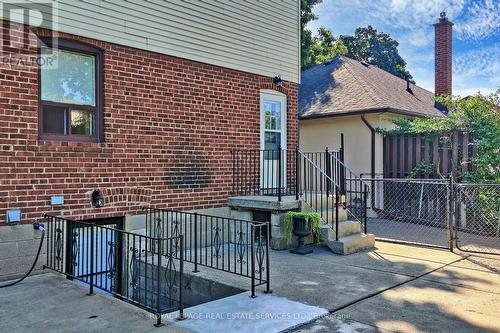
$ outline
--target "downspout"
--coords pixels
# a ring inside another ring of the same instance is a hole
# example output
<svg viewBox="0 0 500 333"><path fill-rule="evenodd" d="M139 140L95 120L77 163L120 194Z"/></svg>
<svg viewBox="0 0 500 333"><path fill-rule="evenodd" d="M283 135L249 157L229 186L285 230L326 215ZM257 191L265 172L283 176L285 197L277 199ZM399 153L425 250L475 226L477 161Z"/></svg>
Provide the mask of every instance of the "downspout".
<svg viewBox="0 0 500 333"><path fill-rule="evenodd" d="M371 133L371 179L372 177L371 184L371 188L372 194L370 195L371 199L371 207L375 207L375 198L374 194L375 184L374 178L375 180L375 146L376 132L374 127L369 123L365 117L364 113L362 116L361 114L361 119L368 128L370 129Z"/></svg>

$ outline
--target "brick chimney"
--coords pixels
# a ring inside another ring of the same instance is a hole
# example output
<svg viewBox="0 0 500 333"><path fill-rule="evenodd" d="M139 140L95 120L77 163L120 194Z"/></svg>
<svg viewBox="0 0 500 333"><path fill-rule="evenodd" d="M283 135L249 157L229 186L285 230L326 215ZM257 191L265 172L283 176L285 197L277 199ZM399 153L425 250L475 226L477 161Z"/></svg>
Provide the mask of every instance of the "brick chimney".
<svg viewBox="0 0 500 333"><path fill-rule="evenodd" d="M434 24L435 30L435 95L441 95L443 94L452 95L452 29L453 23L448 20L445 12L442 12L438 23Z"/></svg>

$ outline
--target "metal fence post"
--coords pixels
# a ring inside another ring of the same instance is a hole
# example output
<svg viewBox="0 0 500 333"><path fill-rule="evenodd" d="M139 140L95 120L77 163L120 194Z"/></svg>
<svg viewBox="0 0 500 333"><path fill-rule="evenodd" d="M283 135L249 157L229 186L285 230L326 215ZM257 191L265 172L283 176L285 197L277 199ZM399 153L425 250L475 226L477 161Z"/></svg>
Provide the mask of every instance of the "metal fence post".
<svg viewBox="0 0 500 333"><path fill-rule="evenodd" d="M450 252L454 252L454 239L453 234L454 236L455 218L454 209L455 205L454 198L454 187L453 176L450 176L449 183L447 184L448 214L447 213L448 219L449 244L449 248Z"/></svg>
<svg viewBox="0 0 500 333"><path fill-rule="evenodd" d="M193 272L195 273L199 272L198 269L198 230L198 214L196 213L194 213L194 219L195 217L194 224L194 252L195 250L194 257L194 268Z"/></svg>
<svg viewBox="0 0 500 333"><path fill-rule="evenodd" d="M161 290L160 277L162 257L162 242L161 238L156 238L157 242L158 255L157 256L156 277L157 281L156 280L157 286L157 300L156 298L157 306L157 321L155 325L153 326L159 327L163 326L161 315ZM164 268L168 270L168 267ZM169 241L172 242L171 238ZM147 265L146 268L147 270Z"/></svg>
<svg viewBox="0 0 500 333"><path fill-rule="evenodd" d="M256 297L255 292L255 228L253 223L251 226L251 297L254 298Z"/></svg>
<svg viewBox="0 0 500 333"><path fill-rule="evenodd" d="M272 293L271 289L270 288L270 255L269 251L270 245L270 238L271 226L270 222L267 222L266 225L266 293Z"/></svg>
<svg viewBox="0 0 500 333"><path fill-rule="evenodd" d="M278 149L278 201L281 202L281 194L282 176L282 146L280 145Z"/></svg>
<svg viewBox="0 0 500 333"><path fill-rule="evenodd" d="M94 225L93 223L90 227L91 236L90 239L91 244L90 245L90 286L88 295L94 295L93 288L94 290L94 266L95 254L94 256L95 251L94 246L95 246L94 235Z"/></svg>
<svg viewBox="0 0 500 333"><path fill-rule="evenodd" d="M184 248L184 235L180 235L180 249L181 247L180 255L179 272L180 276L179 281L179 315L177 319L178 320L184 320L183 296L182 289L183 291L183 281L184 261L184 251L181 250Z"/></svg>

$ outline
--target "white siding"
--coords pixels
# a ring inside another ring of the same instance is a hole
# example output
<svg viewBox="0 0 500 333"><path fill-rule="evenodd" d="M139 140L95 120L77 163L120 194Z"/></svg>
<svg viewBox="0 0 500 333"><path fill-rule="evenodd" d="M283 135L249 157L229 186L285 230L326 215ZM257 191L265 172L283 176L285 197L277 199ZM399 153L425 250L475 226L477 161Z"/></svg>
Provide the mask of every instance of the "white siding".
<svg viewBox="0 0 500 333"><path fill-rule="evenodd" d="M58 30L77 35L170 55L270 77L281 74L283 79L298 82L300 78L300 63L299 0L114 0L59 0L58 9Z"/></svg>

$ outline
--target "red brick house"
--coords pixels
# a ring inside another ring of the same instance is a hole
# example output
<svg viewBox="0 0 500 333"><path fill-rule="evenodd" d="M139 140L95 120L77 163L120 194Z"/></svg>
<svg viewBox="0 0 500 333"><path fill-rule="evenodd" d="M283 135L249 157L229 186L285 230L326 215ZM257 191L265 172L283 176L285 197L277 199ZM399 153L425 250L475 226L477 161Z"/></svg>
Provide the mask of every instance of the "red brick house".
<svg viewBox="0 0 500 333"><path fill-rule="evenodd" d="M81 2L59 1L58 8L45 20L50 7L37 7L43 18L40 24L16 20L4 6L0 20L1 33L0 90L0 230L6 228L8 212L16 225L16 213L20 213L20 224L28 224L43 213L52 213L77 219L112 217L138 213L144 204L189 210L225 206L231 189L231 149L276 146L297 146L297 88L299 80L299 0L287 0L278 2L217 1L212 4L203 1L173 2L101 3L101 7ZM262 120L264 110L270 107L285 127L268 128ZM104 196L104 206L96 209L91 201L91 195L97 189ZM18 236L0 239L13 244L30 238L18 231ZM7 268L7 261L25 255L18 253L8 258L0 258ZM54 55L58 66L47 63ZM0 276L16 273L2 269Z"/></svg>

